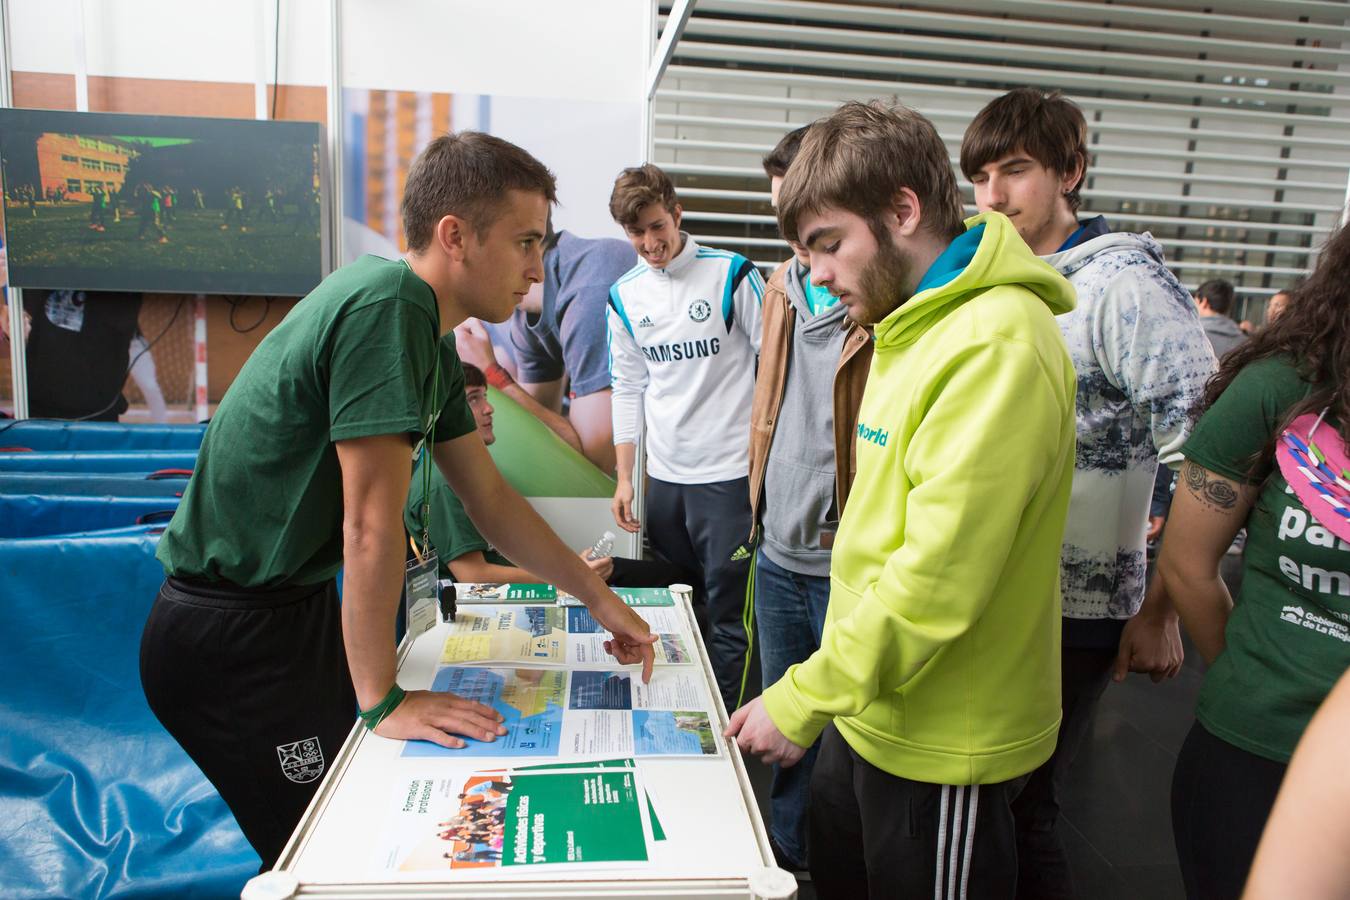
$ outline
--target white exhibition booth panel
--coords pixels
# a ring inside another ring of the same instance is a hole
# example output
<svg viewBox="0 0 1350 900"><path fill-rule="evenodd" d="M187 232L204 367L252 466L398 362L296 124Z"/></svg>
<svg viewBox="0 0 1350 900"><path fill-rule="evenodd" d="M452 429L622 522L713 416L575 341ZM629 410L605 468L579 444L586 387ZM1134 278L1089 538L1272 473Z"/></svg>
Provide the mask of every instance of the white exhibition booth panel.
<svg viewBox="0 0 1350 900"><path fill-rule="evenodd" d="M611 498L559 497L531 497L525 499L568 546L576 550L593 545L605 532L615 533L614 555L637 559L643 557L640 537L617 528L611 509Z"/></svg>

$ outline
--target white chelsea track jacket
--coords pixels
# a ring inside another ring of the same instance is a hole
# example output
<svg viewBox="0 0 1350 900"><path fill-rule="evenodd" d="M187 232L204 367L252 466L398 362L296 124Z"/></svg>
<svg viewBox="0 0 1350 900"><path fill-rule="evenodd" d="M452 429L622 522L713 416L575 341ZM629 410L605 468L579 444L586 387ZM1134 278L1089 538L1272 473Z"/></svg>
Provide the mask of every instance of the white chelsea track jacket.
<svg viewBox="0 0 1350 900"><path fill-rule="evenodd" d="M665 269L654 269L642 261L611 286L607 315L612 389L614 444L637 442L640 421L647 430L647 472L659 480L682 484L703 484L731 480L748 475L749 418L760 335L764 280L753 264L738 254L700 246L683 232L684 247Z"/></svg>

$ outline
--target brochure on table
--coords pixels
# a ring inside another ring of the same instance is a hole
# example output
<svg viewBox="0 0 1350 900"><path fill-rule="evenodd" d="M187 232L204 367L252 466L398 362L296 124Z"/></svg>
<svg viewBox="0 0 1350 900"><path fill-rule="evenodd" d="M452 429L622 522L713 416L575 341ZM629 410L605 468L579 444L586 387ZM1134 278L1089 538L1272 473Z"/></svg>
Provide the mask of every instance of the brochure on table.
<svg viewBox="0 0 1350 900"><path fill-rule="evenodd" d="M440 872L525 867L613 868L647 862L654 837L639 773L628 759L604 764L550 767L483 768L440 766L396 779L383 841L374 859L374 869L381 872Z"/></svg>
<svg viewBox="0 0 1350 900"><path fill-rule="evenodd" d="M444 642L441 662L448 664L495 664L545 666L576 668L607 668L614 665L614 657L603 648L610 636L585 607L490 605L468 605L460 608ZM657 665L692 665L691 637L684 618L676 608L646 608L640 613L660 639L655 646Z"/></svg>
<svg viewBox="0 0 1350 900"><path fill-rule="evenodd" d="M439 582L441 589L454 585L457 601L462 604L505 603L539 604L555 601L564 606L580 606L584 604L580 599L564 591L557 590L553 585L537 583L463 583L444 579ZM613 592L628 605L636 607L666 607L675 605L675 599L667 587L612 587Z"/></svg>
<svg viewBox="0 0 1350 900"><path fill-rule="evenodd" d="M440 583L442 589L451 585L455 588L456 598L459 603L477 604L486 603L524 603L528 604L551 603L557 599L557 592L553 585L545 583L462 583L443 579Z"/></svg>
<svg viewBox="0 0 1350 900"><path fill-rule="evenodd" d="M666 607L675 605L675 599L670 590L663 587L616 587L611 588L615 594L629 606L638 607ZM567 606L580 606L585 604L580 599L566 592L558 592L558 603Z"/></svg>

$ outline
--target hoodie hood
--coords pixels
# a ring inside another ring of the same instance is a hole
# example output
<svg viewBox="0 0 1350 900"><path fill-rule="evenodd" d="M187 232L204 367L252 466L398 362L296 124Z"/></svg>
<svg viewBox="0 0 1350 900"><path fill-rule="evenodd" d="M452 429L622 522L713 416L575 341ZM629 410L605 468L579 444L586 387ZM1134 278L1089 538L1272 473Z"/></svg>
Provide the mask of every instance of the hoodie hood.
<svg viewBox="0 0 1350 900"><path fill-rule="evenodd" d="M1207 334L1236 338L1245 338L1246 336L1241 330L1237 322L1226 315L1213 315L1209 316L1200 316L1200 323Z"/></svg>
<svg viewBox="0 0 1350 900"><path fill-rule="evenodd" d="M798 327L805 333L813 333L819 331L833 331L843 319L847 309L835 299L832 304L819 312L815 310L802 282L809 277L809 271L794 256L783 273L782 283L783 289L798 320Z"/></svg>
<svg viewBox="0 0 1350 900"><path fill-rule="evenodd" d="M1043 259L1067 279L1098 257L1107 254L1136 254L1159 266L1165 266L1162 246L1148 233L1111 232L1080 243L1066 250L1047 255Z"/></svg>
<svg viewBox="0 0 1350 900"><path fill-rule="evenodd" d="M1246 342L1248 338L1235 321L1226 315L1212 315L1208 316L1200 316L1200 323L1216 357L1221 360L1229 353Z"/></svg>
<svg viewBox="0 0 1350 900"><path fill-rule="evenodd" d="M937 320L972 295L996 286L1017 285L1029 290L1041 299L1055 316L1074 310L1076 299L1074 288L1054 267L1035 255L1018 234L1011 222L1001 213L989 212L966 219L967 231L955 239L933 263L920 281L914 295L875 326L876 347L899 346L915 341Z"/></svg>

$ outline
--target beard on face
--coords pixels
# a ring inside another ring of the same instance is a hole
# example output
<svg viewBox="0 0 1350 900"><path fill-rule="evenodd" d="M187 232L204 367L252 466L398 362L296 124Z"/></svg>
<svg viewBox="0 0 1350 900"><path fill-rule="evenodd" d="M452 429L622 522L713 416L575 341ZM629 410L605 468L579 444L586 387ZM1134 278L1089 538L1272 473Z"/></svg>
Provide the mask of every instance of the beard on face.
<svg viewBox="0 0 1350 900"><path fill-rule="evenodd" d="M889 232L877 235L878 249L861 274L859 281L859 304L848 313L859 325L869 326L878 323L909 298L905 286L909 281L912 268L911 261L895 244Z"/></svg>

